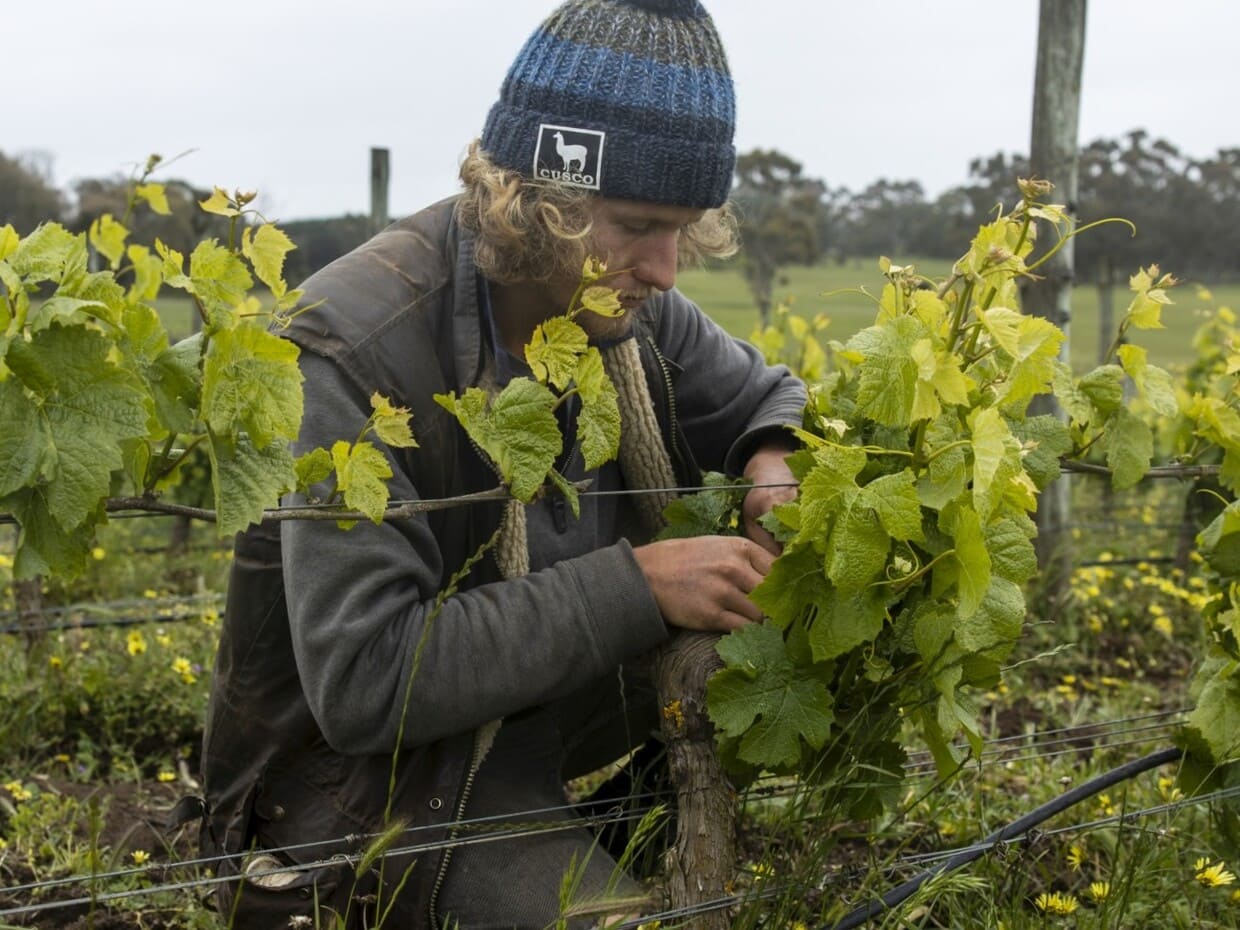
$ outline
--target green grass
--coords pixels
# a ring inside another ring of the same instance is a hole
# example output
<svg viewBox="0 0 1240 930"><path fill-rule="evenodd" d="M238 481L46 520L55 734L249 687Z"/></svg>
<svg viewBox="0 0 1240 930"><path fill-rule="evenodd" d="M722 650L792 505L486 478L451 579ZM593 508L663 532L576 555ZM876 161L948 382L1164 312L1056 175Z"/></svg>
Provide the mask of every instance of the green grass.
<svg viewBox="0 0 1240 930"><path fill-rule="evenodd" d="M809 319L823 312L831 321L826 336L842 341L873 322L877 298L884 282L875 260L851 260L844 264L786 268L775 288L776 300L794 299L793 311ZM758 321L757 307L739 270L731 269L683 272L678 279L678 287L733 335L748 339ZM1191 346L1192 334L1203 321L1205 302L1198 297L1197 286L1188 281L1172 290L1173 305L1163 313L1164 330L1136 332L1131 340L1148 349L1151 361L1166 367L1183 365L1197 357ZM1099 351L1099 290L1091 285L1074 288L1070 332L1073 369L1084 372L1097 363ZM1215 305L1240 309L1240 283L1210 287ZM932 277L946 276L951 264L942 260L913 261L920 272ZM1113 290L1114 318L1121 319L1130 295L1125 284Z"/></svg>

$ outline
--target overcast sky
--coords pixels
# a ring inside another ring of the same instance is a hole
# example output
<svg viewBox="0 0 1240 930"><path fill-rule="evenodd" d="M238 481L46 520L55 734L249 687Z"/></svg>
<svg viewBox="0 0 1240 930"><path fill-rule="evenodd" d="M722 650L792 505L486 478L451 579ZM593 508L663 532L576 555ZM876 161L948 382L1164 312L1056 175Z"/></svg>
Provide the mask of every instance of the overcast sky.
<svg viewBox="0 0 1240 930"><path fill-rule="evenodd" d="M164 0L163 4L103 3L98 0L2 0L5 90L0 108L0 150L10 155L41 151L50 156L54 182L63 187L76 178L127 173L148 154L193 151L167 173L202 185L259 190L267 217L279 220L369 211L369 148L389 147L392 163L391 214L399 216L456 190L456 169L468 141L477 135L512 58L529 33L555 4L550 0ZM921 180L930 197L964 180L974 156L1028 150L1038 4L1029 0L704 0L724 40L738 90L737 148L775 147L803 163L807 174L855 190L880 177ZM1240 143L1235 95L1240 87L1240 3L1235 0L1091 0L1087 28L1080 141L1085 142L1142 127L1200 158Z"/></svg>

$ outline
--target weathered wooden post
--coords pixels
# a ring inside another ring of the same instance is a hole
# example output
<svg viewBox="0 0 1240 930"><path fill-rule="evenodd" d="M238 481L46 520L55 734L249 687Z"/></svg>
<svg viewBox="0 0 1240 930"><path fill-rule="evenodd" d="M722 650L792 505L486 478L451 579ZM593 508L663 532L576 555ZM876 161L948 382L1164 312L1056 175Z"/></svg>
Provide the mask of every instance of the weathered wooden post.
<svg viewBox="0 0 1240 930"><path fill-rule="evenodd" d="M1075 213L1078 190L1078 134L1087 0L1041 0L1040 9L1030 155L1031 172L1056 184L1055 201L1065 203L1070 214ZM1036 518L1038 528L1037 551L1046 584L1043 595L1055 604L1066 594L1071 572L1071 544L1067 530L1070 516L1069 483L1065 475L1041 493ZM1069 360L1073 250L1071 240L1040 269L1041 279L1028 285L1024 293L1025 310L1055 323L1066 333L1060 359ZM1064 416L1053 396L1036 397L1030 409L1032 415L1051 413Z"/></svg>
<svg viewBox="0 0 1240 930"><path fill-rule="evenodd" d="M388 204L390 173L389 149L385 148L371 147L370 152L370 190L371 196L370 217L372 234L380 231L388 225L390 216Z"/></svg>

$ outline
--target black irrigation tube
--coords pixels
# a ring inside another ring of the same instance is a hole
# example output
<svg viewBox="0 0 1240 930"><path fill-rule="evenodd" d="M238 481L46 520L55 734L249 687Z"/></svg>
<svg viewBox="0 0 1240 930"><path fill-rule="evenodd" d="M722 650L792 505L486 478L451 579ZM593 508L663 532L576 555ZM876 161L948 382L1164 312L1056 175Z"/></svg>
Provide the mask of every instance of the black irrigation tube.
<svg viewBox="0 0 1240 930"><path fill-rule="evenodd" d="M1176 746L1158 751L1120 766L1090 780L1054 799L988 836L979 844L955 855L888 891L880 899L859 907L837 923L823 926L820 930L850 930L888 910L897 906L917 891L929 878L955 870L978 859L988 850L1022 834L1053 816L1114 785L1165 764L1179 760L1183 751Z"/></svg>

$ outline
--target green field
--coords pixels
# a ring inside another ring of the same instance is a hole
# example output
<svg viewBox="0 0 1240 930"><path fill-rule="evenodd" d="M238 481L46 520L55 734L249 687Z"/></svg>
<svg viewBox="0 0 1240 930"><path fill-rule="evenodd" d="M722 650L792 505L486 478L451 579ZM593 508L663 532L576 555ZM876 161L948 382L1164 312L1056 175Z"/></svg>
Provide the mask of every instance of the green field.
<svg viewBox="0 0 1240 930"><path fill-rule="evenodd" d="M822 312L831 320L826 336L842 341L873 322L877 298L884 282L876 261L852 260L845 264L786 268L775 290L776 301L794 298L794 312L811 319ZM732 334L746 339L751 335L758 318L756 305L739 270L686 271L678 277L678 286ZM1132 341L1148 348L1152 362L1168 367L1185 364L1196 356L1191 345L1192 334L1202 322L1207 302L1199 299L1197 286L1187 281L1172 290L1173 305L1162 315L1166 330L1135 333ZM1098 313L1099 295L1096 286L1082 286L1074 289L1070 335L1073 366L1078 372L1086 370L1097 362L1099 338ZM1240 307L1240 285L1211 286L1214 306ZM950 267L948 261L913 262L921 272L931 277L945 276ZM1125 285L1113 290L1114 317L1120 318L1131 296Z"/></svg>

